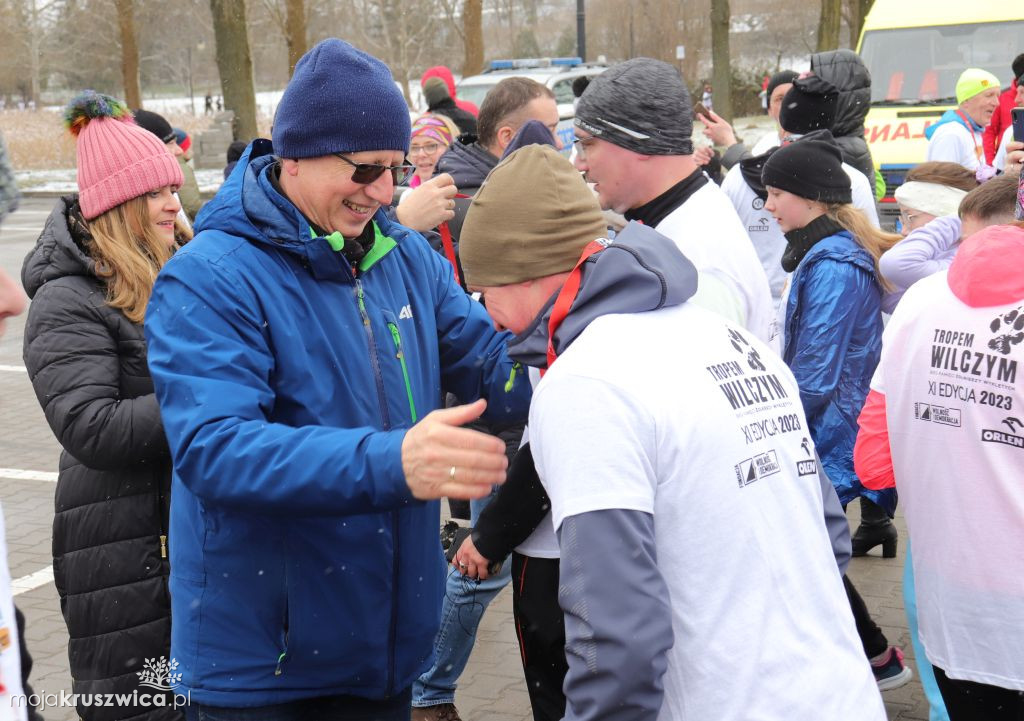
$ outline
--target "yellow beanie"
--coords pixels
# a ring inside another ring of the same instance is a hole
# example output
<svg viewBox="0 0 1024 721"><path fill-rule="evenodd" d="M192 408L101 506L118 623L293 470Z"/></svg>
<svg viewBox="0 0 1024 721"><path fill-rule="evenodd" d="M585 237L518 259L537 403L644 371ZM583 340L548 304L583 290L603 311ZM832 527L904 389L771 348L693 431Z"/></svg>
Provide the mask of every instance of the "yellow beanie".
<svg viewBox="0 0 1024 721"><path fill-rule="evenodd" d="M957 104L960 104L973 97L991 88L1000 89L1000 84L998 78L990 72L976 68L969 68L960 75L955 88Z"/></svg>
<svg viewBox="0 0 1024 721"><path fill-rule="evenodd" d="M588 242L607 235L606 223L596 199L578 172L566 158L549 145L532 144L514 151L493 169L473 200L461 230L459 253L467 284L479 287L503 286L569 271L573 268Z"/></svg>

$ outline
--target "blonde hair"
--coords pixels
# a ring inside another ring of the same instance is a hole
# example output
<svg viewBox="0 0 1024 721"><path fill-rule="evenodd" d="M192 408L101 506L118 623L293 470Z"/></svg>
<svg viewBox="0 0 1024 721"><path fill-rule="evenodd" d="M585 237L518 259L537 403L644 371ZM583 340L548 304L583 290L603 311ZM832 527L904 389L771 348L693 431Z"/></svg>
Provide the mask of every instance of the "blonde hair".
<svg viewBox="0 0 1024 721"><path fill-rule="evenodd" d="M874 226L861 210L850 204L829 204L825 206L827 215L845 229L851 233L855 241L872 256L876 276L884 290L891 291L892 287L882 275L879 269L879 260L884 253L904 238L898 234L885 232Z"/></svg>
<svg viewBox="0 0 1024 721"><path fill-rule="evenodd" d="M88 250L95 263L95 273L106 283L106 298L108 305L121 310L134 324L142 322L157 274L174 252L175 246L171 246L153 229L149 214L147 195L143 195L124 202L87 222L90 237L87 241ZM178 243L187 242L192 236L192 232L175 219L175 238Z"/></svg>

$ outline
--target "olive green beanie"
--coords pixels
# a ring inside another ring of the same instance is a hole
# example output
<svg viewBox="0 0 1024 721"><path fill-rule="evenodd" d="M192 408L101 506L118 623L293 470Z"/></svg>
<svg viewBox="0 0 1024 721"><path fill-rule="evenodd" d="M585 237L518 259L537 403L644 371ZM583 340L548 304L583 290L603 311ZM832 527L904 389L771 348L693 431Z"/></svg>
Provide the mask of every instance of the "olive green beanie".
<svg viewBox="0 0 1024 721"><path fill-rule="evenodd" d="M607 236L607 227L596 198L571 163L550 145L531 144L513 152L494 168L472 201L460 235L460 259L468 285L479 287L503 286L571 271L589 241Z"/></svg>

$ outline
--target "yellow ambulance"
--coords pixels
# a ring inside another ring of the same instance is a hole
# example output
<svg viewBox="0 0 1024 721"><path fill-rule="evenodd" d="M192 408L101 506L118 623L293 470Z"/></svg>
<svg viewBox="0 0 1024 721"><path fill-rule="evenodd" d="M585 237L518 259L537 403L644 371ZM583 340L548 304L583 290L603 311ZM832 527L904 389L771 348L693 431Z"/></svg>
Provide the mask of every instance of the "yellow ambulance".
<svg viewBox="0 0 1024 721"><path fill-rule="evenodd" d="M875 0L865 22L857 50L871 73L872 85L871 108L865 122L866 136L875 165L886 180L886 193L880 204L880 218L891 223L898 214L892 192L902 183L907 170L926 159L927 141L923 131L955 104L955 84L963 69L977 67L990 71L1008 87L1012 79L1011 63L1016 56L1024 52L1024 3L1017 0Z"/></svg>

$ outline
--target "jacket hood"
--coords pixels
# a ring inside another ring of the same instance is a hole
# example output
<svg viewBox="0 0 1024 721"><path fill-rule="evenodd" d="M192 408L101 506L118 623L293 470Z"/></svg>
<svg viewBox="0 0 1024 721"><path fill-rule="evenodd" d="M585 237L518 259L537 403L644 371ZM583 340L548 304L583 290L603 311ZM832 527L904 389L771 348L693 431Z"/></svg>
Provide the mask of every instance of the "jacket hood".
<svg viewBox="0 0 1024 721"><path fill-rule="evenodd" d="M631 221L603 251L589 258L583 265L579 292L566 317L553 339L556 352L560 355L592 321L603 315L645 312L681 304L693 296L697 288L697 272L695 267L679 250L674 241L643 224ZM547 303L529 327L509 342L509 353L512 358L528 366L543 368L547 367L548 324L556 293Z"/></svg>
<svg viewBox="0 0 1024 721"><path fill-rule="evenodd" d="M95 277L95 262L83 249L80 242L89 233L78 211L77 195L60 197L48 218L35 246L25 258L22 269L22 285L31 299L45 282L67 276L77 275Z"/></svg>
<svg viewBox="0 0 1024 721"><path fill-rule="evenodd" d="M767 198L767 191L762 180L762 176L764 165L771 156L779 147L773 147L763 154L746 158L740 161L739 165L741 174L748 187L764 202Z"/></svg>
<svg viewBox="0 0 1024 721"><path fill-rule="evenodd" d="M554 139L550 131L543 123L538 120L528 120L517 132L510 143L502 154L501 161L517 150L528 145L534 144L555 146Z"/></svg>
<svg viewBox="0 0 1024 721"><path fill-rule="evenodd" d="M836 137L851 135L864 135L864 120L870 108L871 94L871 79L869 71L860 57L853 51L846 49L811 54L810 65L812 72L835 87L840 92L835 122L831 130Z"/></svg>
<svg viewBox="0 0 1024 721"><path fill-rule="evenodd" d="M957 109L949 109L943 114L937 122L925 128L924 133L926 138L930 140L937 129L941 126L951 122L958 123L972 132L980 131L981 127L968 127L963 118L957 111Z"/></svg>
<svg viewBox="0 0 1024 721"><path fill-rule="evenodd" d="M295 206L275 189L268 176L271 167L276 161L271 142L265 139L255 139L243 154L234 170L213 199L206 204L197 216L194 228L197 235L207 230L220 231L233 236L240 236L256 244L265 244L298 257L315 277L323 279L348 279L352 277L351 270L342 253L336 252L325 238L312 236L309 222ZM395 226L381 207L372 218L384 236L390 236Z"/></svg>
<svg viewBox="0 0 1024 721"><path fill-rule="evenodd" d="M498 159L476 142L465 143L460 140L453 143L449 149L440 158L435 170L435 174L448 173L452 175L456 185L460 190L464 188L480 188L489 173L498 164Z"/></svg>
<svg viewBox="0 0 1024 721"><path fill-rule="evenodd" d="M444 81L448 89L450 97L454 99L456 96L456 89L452 72L447 66L439 65L427 69L421 77L421 86L425 85L428 80L433 77L438 77Z"/></svg>
<svg viewBox="0 0 1024 721"><path fill-rule="evenodd" d="M1024 300L1024 275L1019 270L1024 267L1024 229L1014 226L989 226L976 233L962 243L948 271L947 282L951 290L962 302L972 307L986 307L1003 305Z"/></svg>

